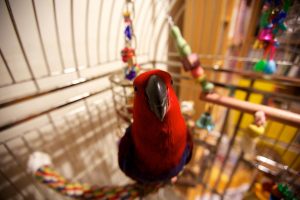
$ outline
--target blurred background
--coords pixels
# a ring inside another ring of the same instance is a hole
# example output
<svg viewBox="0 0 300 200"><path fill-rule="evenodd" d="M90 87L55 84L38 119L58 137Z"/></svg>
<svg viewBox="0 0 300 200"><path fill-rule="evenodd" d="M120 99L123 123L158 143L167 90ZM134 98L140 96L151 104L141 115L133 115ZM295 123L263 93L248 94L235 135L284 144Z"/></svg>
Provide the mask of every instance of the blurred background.
<svg viewBox="0 0 300 200"><path fill-rule="evenodd" d="M121 184L131 182L118 168L117 159L118 142L131 118L129 110L131 91L130 82L122 83L124 67L120 53L124 46L124 30L123 13L127 1L83 0L0 0L0 143L0 199L66 199L37 181L26 170L27 159L33 151L44 151L50 155L56 169L69 179L99 186ZM161 190L146 199L243 199L249 193L264 194L263 183L287 183L293 189L299 192L300 148L299 123L291 122L287 119L268 120L263 134L249 140L256 151L245 152L242 142L249 124L253 123L253 114L246 113L243 109L236 109L199 99L201 89L189 73L184 71L174 41L170 35L169 15L181 30L184 37L191 47L193 52L198 54L209 81L214 83L216 92L222 96L226 96L256 104L260 104L300 114L300 72L299 68L300 54L300 5L299 1L291 1L291 6L286 19L287 31L278 36L279 46L276 53L277 72L271 76L253 71L253 65L263 57L263 50L252 48L259 31L259 22L264 1L260 0L135 0L133 22L136 39L134 44L137 62L145 69L157 68L169 71L174 79L174 86L179 100L193 106L185 115L187 122L191 125L196 147L194 152L193 159L175 185ZM192 125L207 110L211 116L215 127L212 132ZM261 198L251 196L249 199L269 199L262 194Z"/></svg>

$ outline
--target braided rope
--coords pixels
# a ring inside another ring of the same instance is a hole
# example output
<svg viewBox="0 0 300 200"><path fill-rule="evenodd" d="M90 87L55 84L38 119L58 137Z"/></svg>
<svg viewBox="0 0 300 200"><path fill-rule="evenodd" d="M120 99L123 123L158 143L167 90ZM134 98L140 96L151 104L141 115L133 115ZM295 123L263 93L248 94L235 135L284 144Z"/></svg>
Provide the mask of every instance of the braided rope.
<svg viewBox="0 0 300 200"><path fill-rule="evenodd" d="M140 197L145 196L153 192L156 192L157 190L165 185L165 183L147 184L148 185L138 183L130 184L123 186L112 186L96 187L76 182L71 182L62 176L54 169L50 166L46 165L39 168L34 174L37 180L38 180L50 188L55 190L62 195L78 199L101 200L131 199L135 199L136 197Z"/></svg>

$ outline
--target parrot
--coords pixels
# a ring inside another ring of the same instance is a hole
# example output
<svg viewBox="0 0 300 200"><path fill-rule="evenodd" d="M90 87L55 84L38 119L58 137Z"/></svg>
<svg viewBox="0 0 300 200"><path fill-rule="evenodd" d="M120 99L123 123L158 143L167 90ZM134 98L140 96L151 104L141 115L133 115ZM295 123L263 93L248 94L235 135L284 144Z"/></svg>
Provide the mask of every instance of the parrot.
<svg viewBox="0 0 300 200"><path fill-rule="evenodd" d="M126 130L124 135L119 142L118 159L118 163L121 170L126 175L137 182L145 184L150 183L154 183L167 182L178 175L187 163L191 160L193 147L192 138L188 130L180 110L180 106L174 90L172 86L173 82L170 74L164 71L156 69L145 72L136 77L133 83L134 89L133 112L133 121Z"/></svg>

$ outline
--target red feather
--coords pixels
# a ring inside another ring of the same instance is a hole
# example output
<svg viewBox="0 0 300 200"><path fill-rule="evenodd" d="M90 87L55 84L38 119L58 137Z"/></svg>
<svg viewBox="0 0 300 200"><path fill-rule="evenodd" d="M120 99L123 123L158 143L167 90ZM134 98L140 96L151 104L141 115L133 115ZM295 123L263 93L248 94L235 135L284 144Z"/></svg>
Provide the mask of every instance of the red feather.
<svg viewBox="0 0 300 200"><path fill-rule="evenodd" d="M172 87L172 80L170 75L166 72L159 70L153 70L142 74L135 79L134 84L136 90L134 100L133 117L132 132L132 136L137 155L136 162L140 169L146 173L150 173L154 176L169 170L177 165L180 161L188 140L190 140L187 135L188 135L187 128L184 120L181 114L180 107L175 93ZM150 109L147 102L147 98L145 92L145 87L150 76L155 74L158 75L165 83L168 89L168 109L163 121L161 122Z"/></svg>

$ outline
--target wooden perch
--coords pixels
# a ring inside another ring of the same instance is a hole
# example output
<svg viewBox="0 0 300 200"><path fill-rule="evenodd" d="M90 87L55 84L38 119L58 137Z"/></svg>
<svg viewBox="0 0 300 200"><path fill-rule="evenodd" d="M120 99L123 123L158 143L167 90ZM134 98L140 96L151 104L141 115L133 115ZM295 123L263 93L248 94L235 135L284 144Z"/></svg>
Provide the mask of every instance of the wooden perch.
<svg viewBox="0 0 300 200"><path fill-rule="evenodd" d="M280 109L262 105L236 99L236 98L224 96L221 96L215 93L211 93L213 94L201 94L200 99L209 102L219 105L238 110L248 113L253 114L257 111L261 110L261 111L265 112L266 116L270 119L289 125L296 127L300 127L300 114L298 114L288 111Z"/></svg>

